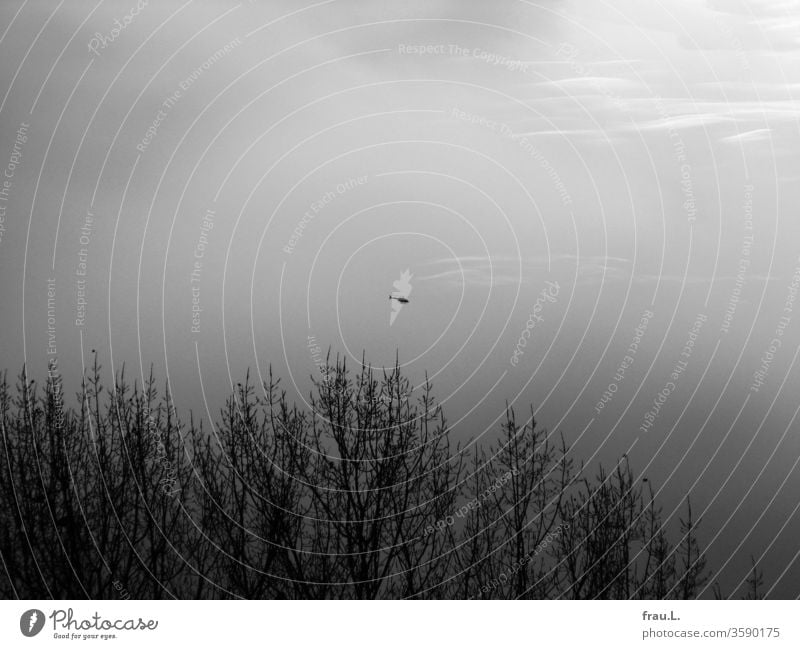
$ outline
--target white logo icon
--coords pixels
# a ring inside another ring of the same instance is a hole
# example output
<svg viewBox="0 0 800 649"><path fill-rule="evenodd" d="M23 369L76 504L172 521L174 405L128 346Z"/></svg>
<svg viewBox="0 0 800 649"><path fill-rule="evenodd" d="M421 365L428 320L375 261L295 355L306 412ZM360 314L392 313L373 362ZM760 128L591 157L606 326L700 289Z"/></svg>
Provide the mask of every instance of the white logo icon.
<svg viewBox="0 0 800 649"><path fill-rule="evenodd" d="M45 621L44 613L37 609L31 609L22 614L20 621L20 629L23 635L27 637L32 637L38 634L43 628Z"/></svg>

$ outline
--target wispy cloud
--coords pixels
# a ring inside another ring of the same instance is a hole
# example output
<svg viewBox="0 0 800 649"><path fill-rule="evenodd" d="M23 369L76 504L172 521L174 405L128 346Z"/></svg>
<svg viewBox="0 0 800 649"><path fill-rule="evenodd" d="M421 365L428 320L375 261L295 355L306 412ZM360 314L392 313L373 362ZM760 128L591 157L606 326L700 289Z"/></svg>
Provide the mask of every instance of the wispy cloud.
<svg viewBox="0 0 800 649"><path fill-rule="evenodd" d="M731 123L735 121L731 116L718 113L696 113L671 116L637 123L630 128L641 130L682 130L692 128L706 128L710 126L725 123Z"/></svg>
<svg viewBox="0 0 800 649"><path fill-rule="evenodd" d="M541 87L551 87L562 88L570 90L578 90L587 91L594 90L600 93L604 88L605 90L614 89L618 90L625 89L634 89L640 86L632 80L619 77L597 76L579 76L555 79L537 83L536 86Z"/></svg>
<svg viewBox="0 0 800 649"><path fill-rule="evenodd" d="M452 269L418 277L418 281L441 281L449 284L458 285L464 284L476 286L492 286L515 285L523 283L527 281L524 277L511 275L500 273L494 273L482 268L464 268L460 269Z"/></svg>
<svg viewBox="0 0 800 649"><path fill-rule="evenodd" d="M468 284L478 286L493 286L514 285L526 282L523 270L524 262L513 257L507 256L488 257L482 256L467 255L456 258L441 258L432 261L425 265L431 268L433 272L418 275L418 281L439 281L455 285Z"/></svg>
<svg viewBox="0 0 800 649"><path fill-rule="evenodd" d="M765 128L767 129L758 129L746 132L723 138L721 141L726 143L741 144L759 142L769 139L773 129Z"/></svg>
<svg viewBox="0 0 800 649"><path fill-rule="evenodd" d="M483 256L465 256L457 258L444 258L431 261L427 265L433 270L428 275L422 274L416 278L420 281L440 281L455 285L467 284L477 286L503 286L523 284L532 282L545 271L548 266L559 266L561 271L570 272L581 279L594 278L599 279L626 278L630 276L630 260L626 258L600 255L588 256L579 256L569 253L557 253L550 256L529 256L522 260L507 256L501 256L490 258Z"/></svg>
<svg viewBox="0 0 800 649"><path fill-rule="evenodd" d="M739 278L733 275L718 276L714 278L708 275L689 275L685 277L678 274L665 274L661 275L653 274L637 274L634 278L635 282L642 284L657 283L685 283L689 285L703 285L707 286L713 283L724 283L738 281ZM758 274L753 274L746 277L746 281L751 284L772 282L781 280L781 277Z"/></svg>

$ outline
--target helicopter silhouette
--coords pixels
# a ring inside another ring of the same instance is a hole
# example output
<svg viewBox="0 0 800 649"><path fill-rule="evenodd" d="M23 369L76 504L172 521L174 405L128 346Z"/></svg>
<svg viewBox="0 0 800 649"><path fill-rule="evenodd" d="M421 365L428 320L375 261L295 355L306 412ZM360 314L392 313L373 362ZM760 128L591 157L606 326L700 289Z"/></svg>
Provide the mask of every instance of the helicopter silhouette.
<svg viewBox="0 0 800 649"><path fill-rule="evenodd" d="M409 303L409 296L412 289L411 280L413 276L408 268L401 274L399 279L393 282L394 292L389 295L389 299L392 304L392 311L390 315L390 326L394 324L395 320L405 304Z"/></svg>

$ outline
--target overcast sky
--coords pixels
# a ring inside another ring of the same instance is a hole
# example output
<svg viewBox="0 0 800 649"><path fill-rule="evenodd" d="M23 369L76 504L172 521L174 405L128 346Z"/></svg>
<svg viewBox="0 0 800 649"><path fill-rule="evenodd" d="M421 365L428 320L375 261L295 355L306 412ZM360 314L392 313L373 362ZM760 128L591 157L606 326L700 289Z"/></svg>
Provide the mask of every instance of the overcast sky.
<svg viewBox="0 0 800 649"><path fill-rule="evenodd" d="M540 422L575 443L575 457L610 463L625 451L658 490L668 516L690 491L696 513L704 513L706 549L728 586L738 583L755 555L779 595L800 577L796 551L800 445L797 405L800 313L789 300L800 264L799 188L800 2L792 0L436 1L128 2L3 2L0 6L0 236L2 367L44 369L52 356L73 389L93 348L105 367L138 376L152 364L170 383L180 411L213 412L247 367L263 375L271 363L287 389L304 399L316 368L314 345L380 366L399 358L414 381L428 372L461 440L491 434L507 400L523 412L533 402ZM400 290L411 301L402 307L387 298ZM48 323L48 287L55 294Z"/></svg>

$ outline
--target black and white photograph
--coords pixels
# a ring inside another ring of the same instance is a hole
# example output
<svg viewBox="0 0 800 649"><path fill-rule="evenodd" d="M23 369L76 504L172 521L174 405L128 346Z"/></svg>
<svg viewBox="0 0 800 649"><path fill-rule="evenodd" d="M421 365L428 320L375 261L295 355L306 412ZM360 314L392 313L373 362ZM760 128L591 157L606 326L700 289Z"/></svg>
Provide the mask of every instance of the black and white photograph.
<svg viewBox="0 0 800 649"><path fill-rule="evenodd" d="M583 644L614 648L647 645L797 647L800 642L800 209L800 0L1 0L0 28L0 646L112 640L119 647L238 644L369 647Z"/></svg>

